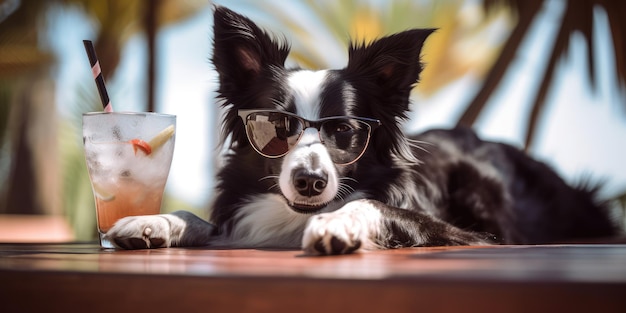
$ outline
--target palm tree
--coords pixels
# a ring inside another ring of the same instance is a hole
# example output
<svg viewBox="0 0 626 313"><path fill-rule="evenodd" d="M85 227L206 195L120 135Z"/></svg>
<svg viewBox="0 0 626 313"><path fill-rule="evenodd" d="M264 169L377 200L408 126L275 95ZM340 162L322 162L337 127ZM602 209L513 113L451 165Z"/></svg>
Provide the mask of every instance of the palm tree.
<svg viewBox="0 0 626 313"><path fill-rule="evenodd" d="M593 16L595 8L603 8L607 14L614 48L613 53L616 65L615 69L618 80L617 86L626 87L626 19L626 1L599 0L574 1L565 1L565 9L547 65L534 99L530 116L528 118L525 144L526 150L531 148L536 135L537 121L545 109L546 101L546 96L551 87L554 80L554 74L559 61L570 47L570 37L577 32L583 35L587 43L588 56L586 73L590 79L592 88L597 88L597 80L595 76L595 53L593 44ZM546 1L542 0L485 0L485 7L488 11L500 6L506 6L516 14L518 21L511 35L504 46L502 52L484 81L482 87L459 120L458 125L472 126L484 108L488 100L497 88L503 77L512 64L521 42L529 33L529 29L543 7Z"/></svg>

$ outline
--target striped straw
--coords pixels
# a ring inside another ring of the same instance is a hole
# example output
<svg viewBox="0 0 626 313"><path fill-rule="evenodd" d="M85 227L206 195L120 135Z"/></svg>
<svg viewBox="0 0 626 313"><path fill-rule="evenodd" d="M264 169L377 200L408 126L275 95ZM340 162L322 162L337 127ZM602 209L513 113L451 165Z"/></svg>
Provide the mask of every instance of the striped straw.
<svg viewBox="0 0 626 313"><path fill-rule="evenodd" d="M113 108L106 89L104 79L101 70L100 65L92 41L88 40L83 40L84 46L89 59L93 75L105 112L112 112Z"/></svg>

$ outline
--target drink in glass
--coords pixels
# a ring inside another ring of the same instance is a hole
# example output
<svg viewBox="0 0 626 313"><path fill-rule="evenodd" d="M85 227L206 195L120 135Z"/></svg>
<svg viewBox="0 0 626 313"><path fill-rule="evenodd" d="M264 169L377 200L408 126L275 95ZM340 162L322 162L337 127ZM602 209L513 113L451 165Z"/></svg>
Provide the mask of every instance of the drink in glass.
<svg viewBox="0 0 626 313"><path fill-rule="evenodd" d="M100 243L103 248L113 248L113 245L104 238L104 234L121 218L128 216L159 214L165 185L169 172L173 155L176 117L172 115L152 113L101 112L83 113L83 138L86 161L96 205L97 221Z"/></svg>

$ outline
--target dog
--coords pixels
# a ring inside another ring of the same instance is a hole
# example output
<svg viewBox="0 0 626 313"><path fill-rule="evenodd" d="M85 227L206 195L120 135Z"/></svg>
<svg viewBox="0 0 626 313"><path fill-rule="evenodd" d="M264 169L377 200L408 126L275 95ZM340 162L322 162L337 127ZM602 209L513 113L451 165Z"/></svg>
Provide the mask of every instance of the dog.
<svg viewBox="0 0 626 313"><path fill-rule="evenodd" d="M419 80L423 65L420 61L421 48L434 29L412 29L365 43L354 43L350 46L348 64L344 69L315 71L284 67L290 49L285 40L275 39L249 19L224 7L216 6L214 10L214 48L212 62L219 76L218 101L225 111L221 134L228 148L217 176L216 196L208 222L188 212L183 211L153 216L127 217L118 221L105 236L121 249L204 246L223 246L235 248L278 248L301 249L309 255L348 254L359 250L425 246L551 243L614 235L619 231L609 216L607 205L596 200L597 188L589 185L570 187L549 167L510 145L480 140L471 129L432 130L413 136L403 134L401 124L407 117L411 90Z"/></svg>

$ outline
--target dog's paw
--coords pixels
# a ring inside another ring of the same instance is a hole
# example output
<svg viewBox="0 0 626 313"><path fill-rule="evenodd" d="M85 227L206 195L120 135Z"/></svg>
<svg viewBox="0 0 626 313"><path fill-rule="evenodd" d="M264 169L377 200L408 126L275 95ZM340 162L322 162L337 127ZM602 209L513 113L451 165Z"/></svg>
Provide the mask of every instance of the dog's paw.
<svg viewBox="0 0 626 313"><path fill-rule="evenodd" d="M132 216L123 218L117 221L113 227L106 233L105 238L118 248L127 249L142 249L151 248L170 247L171 224L165 216L161 215L152 215L150 216Z"/></svg>
<svg viewBox="0 0 626 313"><path fill-rule="evenodd" d="M358 200L349 203L337 211L329 213L324 213L311 217L304 232L303 239L303 249L307 254L314 255L326 255L347 254L355 251L360 248L372 248L376 245L371 240L376 234L377 225L380 221L380 212L366 200Z"/></svg>

